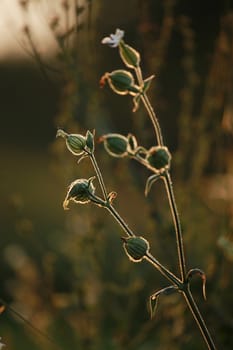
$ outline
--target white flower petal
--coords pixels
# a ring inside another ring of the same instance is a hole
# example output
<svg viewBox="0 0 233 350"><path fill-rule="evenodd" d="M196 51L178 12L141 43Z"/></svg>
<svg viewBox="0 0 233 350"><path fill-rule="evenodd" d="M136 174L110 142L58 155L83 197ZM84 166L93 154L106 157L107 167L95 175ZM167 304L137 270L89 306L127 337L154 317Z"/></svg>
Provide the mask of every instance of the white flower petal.
<svg viewBox="0 0 233 350"><path fill-rule="evenodd" d="M124 31L120 30L121 29L116 29L116 30L115 34L110 34L110 36L108 37L103 38L101 42L102 44L106 44L110 46L111 47L117 47L119 44L124 35Z"/></svg>
<svg viewBox="0 0 233 350"><path fill-rule="evenodd" d="M110 37L106 37L102 39L101 43L104 44L111 44L112 42L111 38Z"/></svg>

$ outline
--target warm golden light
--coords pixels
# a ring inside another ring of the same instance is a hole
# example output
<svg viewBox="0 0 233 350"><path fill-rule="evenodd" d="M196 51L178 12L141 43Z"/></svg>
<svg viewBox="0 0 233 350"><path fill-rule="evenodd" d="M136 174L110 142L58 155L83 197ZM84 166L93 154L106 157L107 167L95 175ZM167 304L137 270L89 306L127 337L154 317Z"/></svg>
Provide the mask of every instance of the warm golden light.
<svg viewBox="0 0 233 350"><path fill-rule="evenodd" d="M25 37L24 32L25 28L29 28L34 42L42 57L47 57L52 55L57 49L57 44L51 27L55 19L58 21L56 30L61 33L72 26L74 23L74 12L72 6L72 2L68 2L69 6L65 8L61 0L23 0L0 0L0 31L1 35L0 46L0 61L6 60L25 59L29 57L27 52L28 48L28 43Z"/></svg>

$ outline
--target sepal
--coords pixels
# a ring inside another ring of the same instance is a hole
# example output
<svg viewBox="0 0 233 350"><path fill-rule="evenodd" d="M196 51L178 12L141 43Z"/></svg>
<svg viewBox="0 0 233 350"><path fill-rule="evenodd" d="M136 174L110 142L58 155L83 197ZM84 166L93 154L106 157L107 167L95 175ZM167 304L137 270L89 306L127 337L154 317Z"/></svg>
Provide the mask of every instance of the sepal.
<svg viewBox="0 0 233 350"><path fill-rule="evenodd" d="M178 291L178 289L176 286L172 285L171 285L156 292L150 296L149 303L149 307L151 318L153 318L155 314L157 308L158 302L160 295L170 295Z"/></svg>
<svg viewBox="0 0 233 350"><path fill-rule="evenodd" d="M95 133L94 129L92 133L88 130L86 134L86 146L91 153L92 153L93 155L95 146L94 143L94 137Z"/></svg>
<svg viewBox="0 0 233 350"><path fill-rule="evenodd" d="M160 174L155 174L151 175L150 177L148 177L145 188L145 195L146 197L149 193L154 182L155 182L160 178Z"/></svg>
<svg viewBox="0 0 233 350"><path fill-rule="evenodd" d="M151 75L151 76L144 80L144 82L143 89L142 89L145 94L147 91L150 87L151 83L155 76L153 75Z"/></svg>
<svg viewBox="0 0 233 350"><path fill-rule="evenodd" d="M190 281L193 276L199 275L197 276L201 277L202 281L202 291L204 300L206 300L207 299L206 294L206 274L201 270L197 268L195 268L190 270L189 270L186 277L187 282L191 282Z"/></svg>

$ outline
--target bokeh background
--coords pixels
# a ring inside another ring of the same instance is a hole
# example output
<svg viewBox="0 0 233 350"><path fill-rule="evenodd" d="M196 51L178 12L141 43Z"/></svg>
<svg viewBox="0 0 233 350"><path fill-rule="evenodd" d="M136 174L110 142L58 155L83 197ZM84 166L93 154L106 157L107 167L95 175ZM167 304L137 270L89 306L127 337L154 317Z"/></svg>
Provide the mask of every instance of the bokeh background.
<svg viewBox="0 0 233 350"><path fill-rule="evenodd" d="M1 236L0 335L8 350L47 349L135 350L206 349L201 336L181 297L176 295L161 298L155 318L151 320L148 311L149 295L168 284L158 273L145 263L133 264L125 256L120 238L123 232L106 212L91 205L71 205L71 211L63 212L62 204L68 185L76 178L93 176L93 170L87 160L78 165L61 140L55 139L57 126L69 132L85 133L87 129L96 130L96 140L106 132L134 133L140 144L150 148L154 143L152 128L143 107L133 114L131 97L115 95L107 88L99 89L99 79L104 72L123 67L117 51L101 45L101 39L119 28L125 30L125 41L140 51L144 76L157 75L150 89L150 97L160 121L166 143L173 154L172 175L184 233L187 263L190 268L199 267L207 273L207 302L203 301L201 294L201 281L194 279L192 283L193 292L219 349L233 349L233 276L232 272L233 252L233 178L232 174L233 132L233 7L231 1L139 0L118 1L98 0L0 0L0 78L1 143L0 220ZM144 188L149 172L129 160L109 158L102 144L98 144L96 153L108 190L118 192L116 207L134 231L146 237L151 243L154 255L173 271L177 273L177 260L173 226L164 189L158 182L154 185L148 198L144 198Z"/></svg>

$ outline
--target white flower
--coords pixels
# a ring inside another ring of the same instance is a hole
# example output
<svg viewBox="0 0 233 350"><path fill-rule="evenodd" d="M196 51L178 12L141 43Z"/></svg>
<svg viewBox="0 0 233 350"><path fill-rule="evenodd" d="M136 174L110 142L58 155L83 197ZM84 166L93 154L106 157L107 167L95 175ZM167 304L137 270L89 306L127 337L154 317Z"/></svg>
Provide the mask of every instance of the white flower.
<svg viewBox="0 0 233 350"><path fill-rule="evenodd" d="M0 350L6 345L1 342L1 336L0 339Z"/></svg>
<svg viewBox="0 0 233 350"><path fill-rule="evenodd" d="M103 38L101 42L102 44L106 44L113 48L117 47L122 39L124 35L124 31L119 29L116 29L116 30L115 34L110 34L110 36L108 37Z"/></svg>

